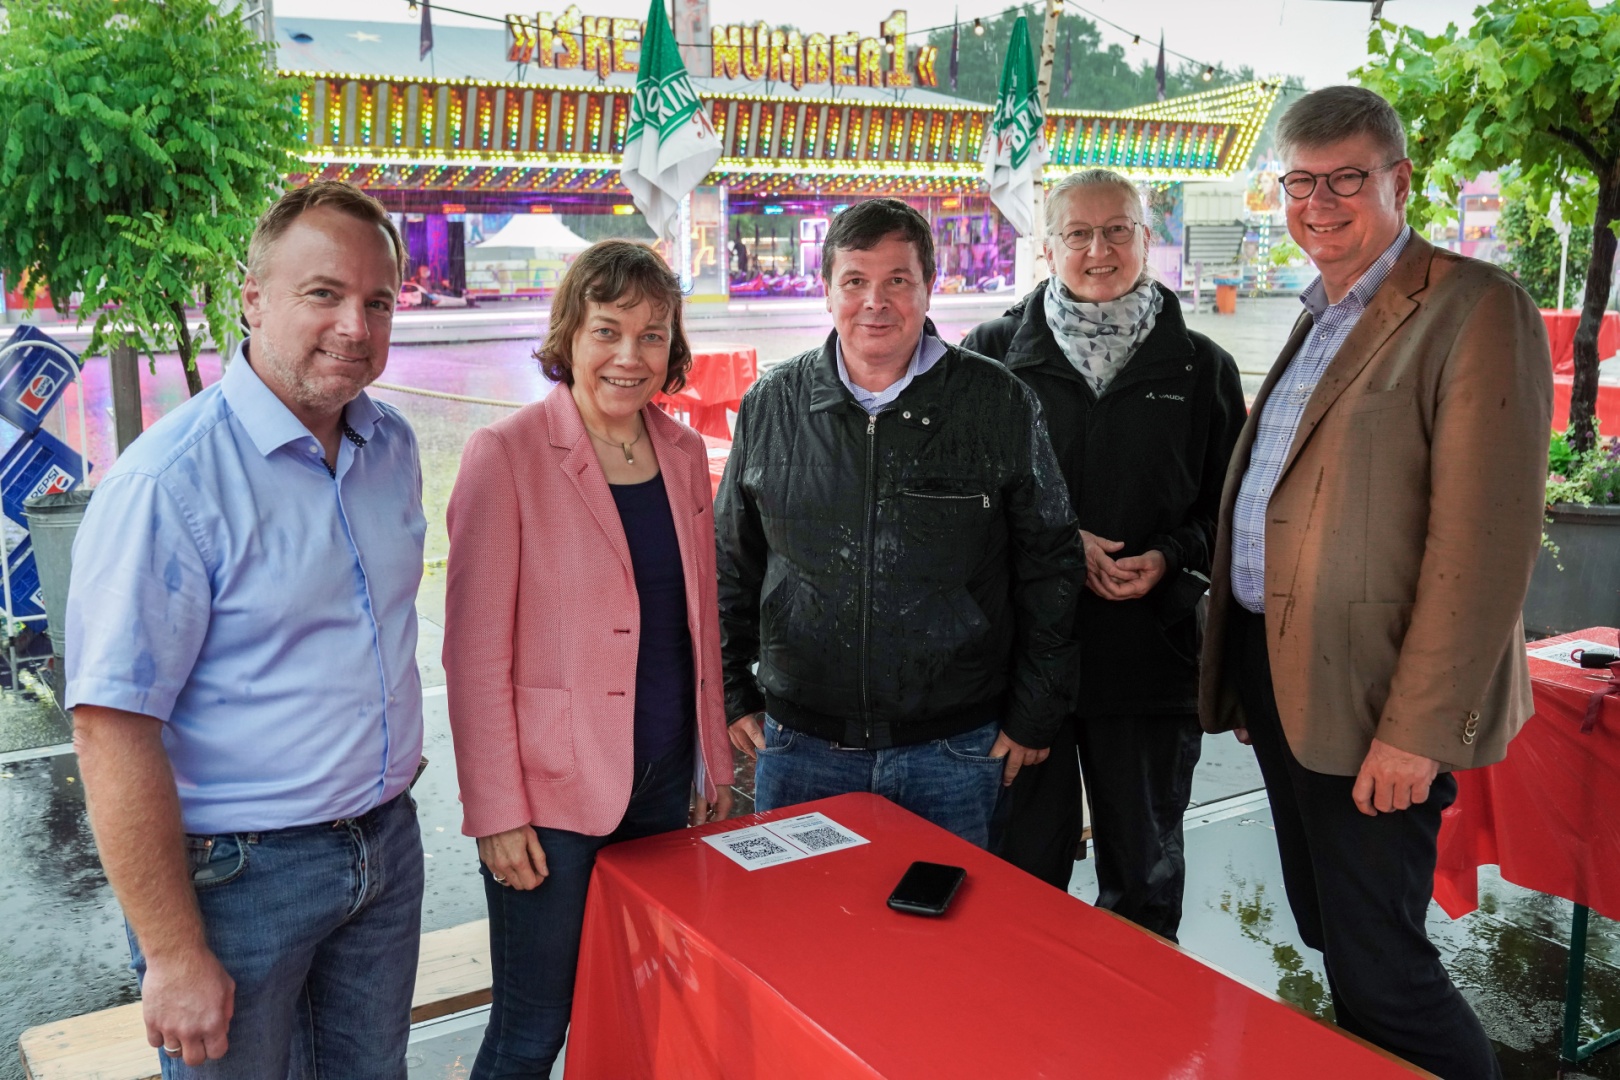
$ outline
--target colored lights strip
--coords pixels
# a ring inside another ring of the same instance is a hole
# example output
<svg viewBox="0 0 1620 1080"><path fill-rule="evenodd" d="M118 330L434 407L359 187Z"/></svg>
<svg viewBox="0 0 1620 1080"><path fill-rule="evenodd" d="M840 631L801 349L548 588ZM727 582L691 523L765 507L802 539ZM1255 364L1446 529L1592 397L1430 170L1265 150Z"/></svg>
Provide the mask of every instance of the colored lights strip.
<svg viewBox="0 0 1620 1080"><path fill-rule="evenodd" d="M297 110L309 159L364 163L378 157L394 167L439 158L509 170L496 176L481 175L477 182L503 190L541 185L549 163L618 155L628 119L629 93L613 87L565 88L473 80L355 77L322 72L323 78L299 88ZM966 177L976 175L988 107L855 102L718 93L705 102L735 166L783 185L785 168L821 187L842 177L864 176L892 186L940 183L936 175L914 181L896 174L908 168ZM1048 116L1049 170L1056 177L1066 168L1105 163L1138 178L1185 179L1230 175L1250 154L1280 90L1256 82L1111 114L1056 109ZM563 107L553 130L554 94ZM528 139L523 132L523 115L529 115Z"/></svg>

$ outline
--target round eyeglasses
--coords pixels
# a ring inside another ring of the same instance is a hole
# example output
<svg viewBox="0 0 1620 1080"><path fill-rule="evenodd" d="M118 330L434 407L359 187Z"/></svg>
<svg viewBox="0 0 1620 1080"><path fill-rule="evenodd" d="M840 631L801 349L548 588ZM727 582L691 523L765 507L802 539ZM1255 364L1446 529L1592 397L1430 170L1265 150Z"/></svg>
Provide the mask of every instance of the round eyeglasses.
<svg viewBox="0 0 1620 1080"><path fill-rule="evenodd" d="M1090 247L1096 234L1100 232L1110 245L1121 246L1130 243L1135 236L1139 223L1128 220L1128 223L1120 223L1110 224L1098 229L1082 226L1061 234L1061 239L1065 246L1072 250L1081 251Z"/></svg>
<svg viewBox="0 0 1620 1080"><path fill-rule="evenodd" d="M1281 177L1281 185L1290 198L1301 201L1309 199L1316 189L1319 180L1325 180L1328 188L1334 195L1345 198L1352 197L1359 193L1368 177L1374 173L1389 169L1408 159L1402 158L1368 170L1351 167L1343 167L1326 174L1315 174L1302 170L1288 172Z"/></svg>

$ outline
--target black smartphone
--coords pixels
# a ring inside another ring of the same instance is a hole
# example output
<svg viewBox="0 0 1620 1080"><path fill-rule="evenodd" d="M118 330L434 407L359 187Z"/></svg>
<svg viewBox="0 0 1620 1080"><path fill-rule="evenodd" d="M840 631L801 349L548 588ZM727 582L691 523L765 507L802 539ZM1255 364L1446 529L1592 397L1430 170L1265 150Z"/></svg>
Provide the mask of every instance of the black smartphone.
<svg viewBox="0 0 1620 1080"><path fill-rule="evenodd" d="M965 870L961 867L917 861L912 863L888 898L888 906L898 911L923 915L938 916L944 913L965 878Z"/></svg>

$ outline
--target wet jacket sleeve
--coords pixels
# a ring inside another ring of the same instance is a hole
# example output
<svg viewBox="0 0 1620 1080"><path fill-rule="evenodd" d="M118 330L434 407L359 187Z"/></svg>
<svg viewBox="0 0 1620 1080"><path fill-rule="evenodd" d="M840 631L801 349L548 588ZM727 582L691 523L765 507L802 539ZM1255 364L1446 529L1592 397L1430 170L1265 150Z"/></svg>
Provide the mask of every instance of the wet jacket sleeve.
<svg viewBox="0 0 1620 1080"><path fill-rule="evenodd" d="M1078 642L1075 632L1075 609L1085 574L1077 524L1036 395L1021 383L1015 384L1028 420L1023 426L1022 467L1004 492L1012 555L1012 597L1016 620L1009 695L1002 728L1007 736L1022 746L1039 749L1049 746L1064 716L1073 710L1079 689Z"/></svg>
<svg viewBox="0 0 1620 1080"><path fill-rule="evenodd" d="M1223 350L1215 349L1213 388L1208 400L1209 415L1197 498L1182 523L1170 531L1150 537L1145 547L1163 552L1167 564L1165 576L1155 588L1153 599L1161 623L1174 623L1189 613L1207 590L1212 563L1217 516L1229 461L1246 416L1241 380L1233 358Z"/></svg>
<svg viewBox="0 0 1620 1080"><path fill-rule="evenodd" d="M760 598L766 560L766 543L757 510L741 484L750 440L750 400L744 398L735 423L733 447L727 461L715 503L716 546L721 653L727 723L765 708L764 696L752 669L759 658Z"/></svg>

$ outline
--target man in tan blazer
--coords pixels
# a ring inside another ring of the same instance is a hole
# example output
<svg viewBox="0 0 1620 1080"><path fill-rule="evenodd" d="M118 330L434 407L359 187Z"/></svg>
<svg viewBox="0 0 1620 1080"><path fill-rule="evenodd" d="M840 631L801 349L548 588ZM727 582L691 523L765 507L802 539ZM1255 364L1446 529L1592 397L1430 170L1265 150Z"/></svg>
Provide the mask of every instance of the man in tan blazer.
<svg viewBox="0 0 1620 1080"><path fill-rule="evenodd" d="M1278 125L1290 232L1321 272L1301 298L1307 308L1261 389L1232 457L1220 509L1200 696L1203 726L1252 742L1268 788L1289 900L1305 943L1322 951L1339 1026L1448 1079L1475 1080L1501 1075L1489 1042L1424 932L1441 812L1456 796L1451 770L1495 763L1532 709L1520 611L1539 544L1551 410L1550 354L1537 309L1525 292L1498 268L1433 248L1404 223L1412 170L1399 117L1385 101L1364 88L1331 87L1300 98Z"/></svg>

